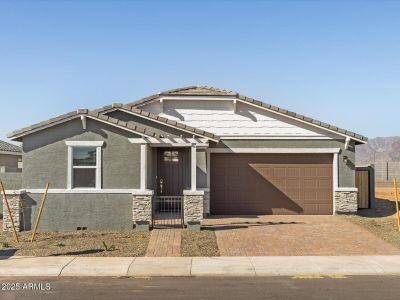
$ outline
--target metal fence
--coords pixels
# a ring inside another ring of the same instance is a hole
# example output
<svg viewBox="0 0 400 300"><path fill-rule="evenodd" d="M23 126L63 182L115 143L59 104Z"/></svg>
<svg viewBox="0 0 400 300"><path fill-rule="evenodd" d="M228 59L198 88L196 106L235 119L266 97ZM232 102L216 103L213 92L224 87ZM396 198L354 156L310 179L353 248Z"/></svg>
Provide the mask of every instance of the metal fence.
<svg viewBox="0 0 400 300"><path fill-rule="evenodd" d="M153 227L183 227L183 196L154 196L153 199Z"/></svg>

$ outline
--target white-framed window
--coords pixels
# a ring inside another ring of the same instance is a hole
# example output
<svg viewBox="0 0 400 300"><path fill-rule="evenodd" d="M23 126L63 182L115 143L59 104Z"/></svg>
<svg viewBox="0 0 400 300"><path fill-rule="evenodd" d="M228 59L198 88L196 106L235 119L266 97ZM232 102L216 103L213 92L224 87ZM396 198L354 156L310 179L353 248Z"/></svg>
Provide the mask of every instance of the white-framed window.
<svg viewBox="0 0 400 300"><path fill-rule="evenodd" d="M68 168L67 189L101 189L101 172L102 152L101 150L104 143L103 141L66 141L66 145L68 146Z"/></svg>

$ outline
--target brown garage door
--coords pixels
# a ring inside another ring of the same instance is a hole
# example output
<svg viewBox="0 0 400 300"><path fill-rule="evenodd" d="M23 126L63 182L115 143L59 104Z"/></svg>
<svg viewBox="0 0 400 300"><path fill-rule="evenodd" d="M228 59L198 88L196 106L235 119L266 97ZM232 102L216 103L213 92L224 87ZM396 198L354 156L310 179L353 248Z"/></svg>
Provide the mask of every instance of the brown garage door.
<svg viewBox="0 0 400 300"><path fill-rule="evenodd" d="M332 171L332 154L211 154L211 214L332 214L333 206Z"/></svg>

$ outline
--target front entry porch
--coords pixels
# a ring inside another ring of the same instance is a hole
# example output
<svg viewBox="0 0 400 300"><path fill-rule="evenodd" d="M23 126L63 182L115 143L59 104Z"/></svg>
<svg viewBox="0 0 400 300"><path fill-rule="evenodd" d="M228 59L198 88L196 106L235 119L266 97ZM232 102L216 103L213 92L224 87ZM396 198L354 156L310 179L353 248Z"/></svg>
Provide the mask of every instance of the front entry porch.
<svg viewBox="0 0 400 300"><path fill-rule="evenodd" d="M141 162L140 191L133 195L133 219L136 230L148 230L151 228L172 228L176 227L181 228L185 226L190 229L199 230L203 218L204 206L204 190L197 189L197 154L199 150L204 152L208 145L208 140L204 139L190 138L161 139L151 138L143 138L139 139L131 139L131 143L140 143L141 153Z"/></svg>

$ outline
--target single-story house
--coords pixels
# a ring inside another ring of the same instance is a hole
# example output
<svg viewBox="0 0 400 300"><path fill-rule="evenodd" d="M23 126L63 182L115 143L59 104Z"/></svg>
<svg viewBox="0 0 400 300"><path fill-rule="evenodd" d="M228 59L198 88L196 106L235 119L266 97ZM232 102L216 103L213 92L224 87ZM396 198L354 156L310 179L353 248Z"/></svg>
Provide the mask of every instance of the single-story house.
<svg viewBox="0 0 400 300"><path fill-rule="evenodd" d="M9 191L11 201L24 202L25 210L19 212L24 229L30 229L36 216L46 182L51 183L40 226L41 230L109 229L132 228L147 229L158 222L177 221L190 227L198 229L204 217L211 215L248 215L281 214L330 215L341 213L351 213L357 211L357 189L355 185L355 145L367 143L367 138L353 132L226 90L203 86L192 86L158 93L128 104L116 103L96 110L80 109L8 134L11 140L21 142L23 166L21 191ZM9 223L4 221L4 229L9 229Z"/></svg>

